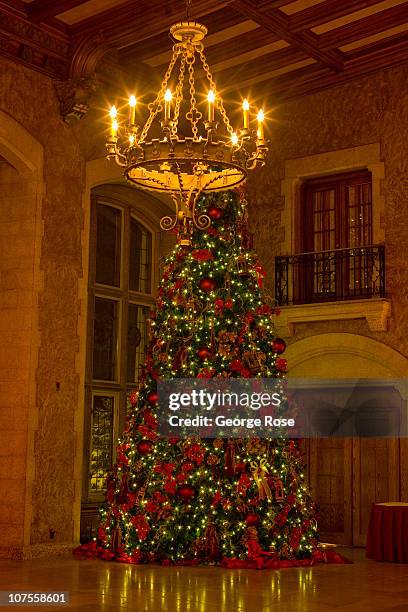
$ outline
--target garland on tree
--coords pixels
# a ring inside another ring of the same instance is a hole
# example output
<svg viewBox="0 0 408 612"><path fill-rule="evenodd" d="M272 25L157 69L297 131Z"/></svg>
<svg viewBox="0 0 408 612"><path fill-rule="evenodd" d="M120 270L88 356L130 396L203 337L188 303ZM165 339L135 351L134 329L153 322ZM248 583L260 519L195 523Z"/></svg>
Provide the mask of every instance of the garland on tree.
<svg viewBox="0 0 408 612"><path fill-rule="evenodd" d="M155 562L164 564L191 565L201 563L219 563L226 567L283 567L312 564L317 561L341 562L341 556L318 550L315 507L305 482L301 449L298 441L281 439L162 439L157 435L158 380L176 378L284 377L287 365L282 355L286 343L274 333L273 318L278 312L263 290L264 271L252 249L252 240L248 229L245 202L236 191L202 197L199 207L213 219L211 226L206 232L195 231L191 249L177 244L165 262L155 310L151 315L151 341L138 389L131 393L125 430L117 448L116 462L107 479L106 506L102 509L97 541L76 550L79 555L97 555L105 559L132 563Z"/></svg>

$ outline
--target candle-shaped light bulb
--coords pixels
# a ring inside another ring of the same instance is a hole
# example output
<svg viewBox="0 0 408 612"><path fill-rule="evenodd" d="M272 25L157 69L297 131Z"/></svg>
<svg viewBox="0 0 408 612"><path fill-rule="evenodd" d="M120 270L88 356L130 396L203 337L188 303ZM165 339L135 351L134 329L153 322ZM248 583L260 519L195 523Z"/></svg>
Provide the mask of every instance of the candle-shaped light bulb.
<svg viewBox="0 0 408 612"><path fill-rule="evenodd" d="M171 111L171 105L172 97L173 97L171 92L170 89L167 89L164 96L165 104L165 117L164 117L166 121L170 119Z"/></svg>
<svg viewBox="0 0 408 612"><path fill-rule="evenodd" d="M231 142L233 146L236 146L238 143L238 136L234 131L231 135Z"/></svg>
<svg viewBox="0 0 408 612"><path fill-rule="evenodd" d="M207 98L208 100L208 121L213 123L214 119L214 112L215 94L213 90L209 90Z"/></svg>
<svg viewBox="0 0 408 612"><path fill-rule="evenodd" d="M244 129L249 129L249 111L250 107L249 103L247 99L244 99L242 107L243 109L243 125Z"/></svg>
<svg viewBox="0 0 408 612"><path fill-rule="evenodd" d="M112 120L116 119L117 115L117 109L115 105L111 106L109 113L110 117Z"/></svg>
<svg viewBox="0 0 408 612"><path fill-rule="evenodd" d="M119 126L118 122L116 118L114 118L113 120L112 118L111 129L111 136L113 140L117 138L117 135Z"/></svg>
<svg viewBox="0 0 408 612"><path fill-rule="evenodd" d="M264 117L265 119L264 110L260 109L257 116L258 125L257 134L258 140L263 141L264 139Z"/></svg>
<svg viewBox="0 0 408 612"><path fill-rule="evenodd" d="M129 99L129 122L130 126L135 124L135 120L136 102L137 102L136 98L134 94L132 94Z"/></svg>
<svg viewBox="0 0 408 612"><path fill-rule="evenodd" d="M135 142L135 138L134 134L130 134L129 137L129 142L130 146L133 146Z"/></svg>

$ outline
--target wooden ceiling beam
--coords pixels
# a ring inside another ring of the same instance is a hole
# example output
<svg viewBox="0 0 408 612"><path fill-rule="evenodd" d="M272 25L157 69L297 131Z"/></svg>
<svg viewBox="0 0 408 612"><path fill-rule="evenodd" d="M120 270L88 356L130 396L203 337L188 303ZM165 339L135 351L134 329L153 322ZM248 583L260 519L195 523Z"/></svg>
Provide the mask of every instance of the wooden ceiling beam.
<svg viewBox="0 0 408 612"><path fill-rule="evenodd" d="M256 79L263 73L270 72L291 64L298 62L308 57L301 51L290 46L270 54L264 56L255 62L249 62L243 63L228 69L219 71L213 70L214 76L214 80L218 83L218 87L221 92L225 88L230 88L231 84L239 86L239 81L247 81L251 79Z"/></svg>
<svg viewBox="0 0 408 612"><path fill-rule="evenodd" d="M393 63L400 63L408 58L408 34L405 32L398 35L387 38L354 50L346 54L346 61L348 68L356 65L361 66L366 63L369 67L376 66L388 65L390 58L387 57L388 53L392 59Z"/></svg>
<svg viewBox="0 0 408 612"><path fill-rule="evenodd" d="M182 21L185 15L184 6L179 0L171 0L165 3L161 0L137 1L131 0L114 9L110 9L80 22L72 27L73 36L89 35L100 31L108 41L121 48L157 35L168 30L176 21ZM208 13L214 12L221 7L226 8L233 0L196 0L193 6L192 18L197 20Z"/></svg>
<svg viewBox="0 0 408 612"><path fill-rule="evenodd" d="M362 49L347 55L343 73L335 74L325 67L316 65L305 67L278 77L260 82L256 87L265 95L274 100L286 100L321 91L326 89L383 69L408 61L408 40L405 35L394 39L392 46L385 40L383 45L377 44L376 48L372 47L364 53Z"/></svg>
<svg viewBox="0 0 408 612"><path fill-rule="evenodd" d="M331 50L323 50L319 48L317 38L310 32L293 33L290 29L290 25L289 18L280 11L276 9L263 13L256 7L251 0L233 0L232 7L240 11L246 17L253 20L265 29L274 33L298 49L304 52L322 64L337 72L343 70L343 61L342 54L337 51Z"/></svg>
<svg viewBox="0 0 408 612"><path fill-rule="evenodd" d="M337 28L329 31L318 36L319 45L322 50L327 50L345 45L358 40L381 32L385 30L399 25L408 21L408 13L407 4L396 6L381 12Z"/></svg>
<svg viewBox="0 0 408 612"><path fill-rule="evenodd" d="M271 44L280 40L279 36L271 32L265 32L261 26L251 31L220 43L209 47L204 50L207 60L211 65L236 57L239 59L239 56L243 54L264 46ZM259 60L264 58L260 55Z"/></svg>
<svg viewBox="0 0 408 612"><path fill-rule="evenodd" d="M44 22L51 18L61 14L85 3L88 0L33 0L32 2L26 5L26 13L29 19L34 23Z"/></svg>
<svg viewBox="0 0 408 612"><path fill-rule="evenodd" d="M121 50L121 58L125 61L129 59L137 60L139 58L143 60L153 57L158 54L160 54L167 49L171 49L172 43L167 30L160 34L154 35L149 38L126 47ZM219 10L200 17L200 21L208 28L208 34L214 34L233 26L237 25L243 21L241 14L229 9L227 13L223 10Z"/></svg>
<svg viewBox="0 0 408 612"><path fill-rule="evenodd" d="M295 0L258 0L257 7L258 8L260 9L265 8L269 9L278 8L285 6L292 3Z"/></svg>
<svg viewBox="0 0 408 612"><path fill-rule="evenodd" d="M381 0L349 0L346 2L339 2L339 0L326 0L326 1L298 12L289 17L289 24L291 31L296 32L304 31L349 14L372 5L378 4Z"/></svg>
<svg viewBox="0 0 408 612"><path fill-rule="evenodd" d="M233 65L242 63L242 55L255 51L260 47L272 44L280 40L278 36L271 33L266 33L259 27L252 31L235 37L226 41L213 46L208 47L204 51L211 70L214 72L213 67L226 61L236 59ZM260 54L252 61L257 63L262 60L271 51L266 49L262 54ZM167 64L163 64L156 69L163 75L166 69ZM259 44L260 39L263 42Z"/></svg>

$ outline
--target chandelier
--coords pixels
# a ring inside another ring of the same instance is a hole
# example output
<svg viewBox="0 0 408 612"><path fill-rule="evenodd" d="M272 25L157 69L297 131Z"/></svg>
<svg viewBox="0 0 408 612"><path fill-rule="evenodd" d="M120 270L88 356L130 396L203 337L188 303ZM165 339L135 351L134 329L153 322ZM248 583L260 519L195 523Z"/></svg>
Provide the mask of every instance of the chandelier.
<svg viewBox="0 0 408 612"><path fill-rule="evenodd" d="M130 96L126 121L122 125L116 105L110 108L111 127L107 145L107 157L123 167L127 179L142 188L167 193L175 204L175 215L163 217L160 224L162 229L171 230L177 227L178 241L189 246L194 228L205 230L210 226L211 220L206 214L198 213L196 205L201 194L232 189L245 180L249 170L264 164L268 149L264 134L264 113L261 108L257 114L256 126L252 128L249 102L245 99L242 105L242 125L238 130L233 129L217 89L204 53L203 40L208 31L204 25L188 19L188 3L186 21L177 23L170 28L170 35L174 42L172 57L155 100L148 105L149 114L144 124L139 120L138 103L135 95ZM206 83L198 103L196 85L198 78Z"/></svg>

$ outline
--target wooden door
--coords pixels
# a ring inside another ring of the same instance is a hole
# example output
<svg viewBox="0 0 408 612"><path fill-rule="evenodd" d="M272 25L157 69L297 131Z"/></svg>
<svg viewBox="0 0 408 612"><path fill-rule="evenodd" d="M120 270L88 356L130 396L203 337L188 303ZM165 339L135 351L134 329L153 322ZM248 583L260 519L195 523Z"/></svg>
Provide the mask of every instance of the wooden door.
<svg viewBox="0 0 408 612"><path fill-rule="evenodd" d="M377 438L355 438L353 442L353 488L352 495L353 517L353 546L365 546L372 502L399 501L400 497L399 476L399 439Z"/></svg>
<svg viewBox="0 0 408 612"><path fill-rule="evenodd" d="M348 438L321 438L308 440L307 460L308 464L309 483L313 496L318 508L318 525L321 541L349 545L353 544L351 494L352 488L352 440Z"/></svg>
<svg viewBox="0 0 408 612"><path fill-rule="evenodd" d="M370 267L365 259L366 255L358 251L358 247L372 245L372 215L371 174L364 171L306 181L302 188L302 229L300 237L300 249L303 254L295 280L295 301L308 303L350 298L364 294L369 285Z"/></svg>

